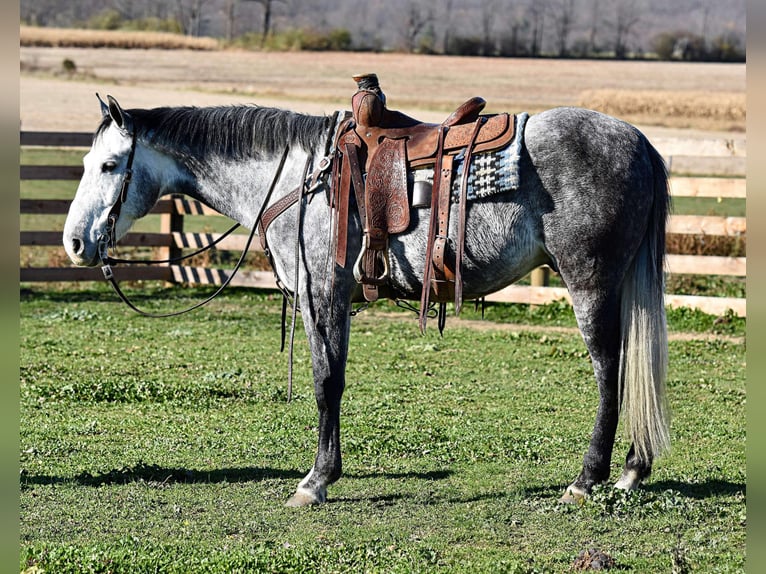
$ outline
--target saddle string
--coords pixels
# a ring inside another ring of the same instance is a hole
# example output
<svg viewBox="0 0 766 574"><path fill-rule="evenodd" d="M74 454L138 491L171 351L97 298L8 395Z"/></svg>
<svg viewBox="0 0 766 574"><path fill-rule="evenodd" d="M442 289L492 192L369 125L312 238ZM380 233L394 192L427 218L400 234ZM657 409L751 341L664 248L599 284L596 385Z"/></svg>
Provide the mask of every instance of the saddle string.
<svg viewBox="0 0 766 574"><path fill-rule="evenodd" d="M420 315L421 312L420 309L409 301L402 299L395 299L394 302L396 306L402 309L415 313L416 315ZM427 317L432 319L437 317L438 313L435 302L430 302L428 307L425 313Z"/></svg>
<svg viewBox="0 0 766 574"><path fill-rule="evenodd" d="M164 318L176 316L189 312L205 305L218 296L229 284L242 265L248 252L258 226L254 224L238 261L234 268L218 289L205 299L185 309L177 311L162 313L150 313L139 308L130 301L118 285L108 260L109 239L105 245L105 257L101 257L105 264L101 267L105 278L111 285L122 301L134 311L143 316L154 318ZM283 169L290 147L285 147L278 166L256 218L256 223L260 220L279 179ZM119 217L119 208L112 207L112 212L116 212Z"/></svg>
<svg viewBox="0 0 766 574"><path fill-rule="evenodd" d="M299 298L298 290L299 284L300 256L300 232L302 225L303 199L304 195L302 192L297 203L296 226L296 237L294 267L294 280L293 293L294 303L292 309L291 325L290 332L288 366L288 389L287 402L291 402L293 383L293 368L295 327L296 327ZM302 183L306 181L308 170L313 160L313 153L308 156L304 167L301 179ZM284 294L283 296L283 310L284 308Z"/></svg>
<svg viewBox="0 0 766 574"><path fill-rule="evenodd" d="M446 324L447 308L447 302L440 302L438 308L438 314L437 325L440 335L442 335Z"/></svg>

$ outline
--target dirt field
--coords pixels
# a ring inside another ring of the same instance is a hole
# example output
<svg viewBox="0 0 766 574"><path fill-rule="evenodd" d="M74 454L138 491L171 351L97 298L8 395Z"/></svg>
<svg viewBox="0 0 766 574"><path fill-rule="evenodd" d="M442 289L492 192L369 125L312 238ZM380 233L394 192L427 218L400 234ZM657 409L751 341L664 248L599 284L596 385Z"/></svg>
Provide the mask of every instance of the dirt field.
<svg viewBox="0 0 766 574"><path fill-rule="evenodd" d="M282 107L309 113L327 113L346 107L355 87L351 77L354 73L374 71L378 74L391 106L430 121L440 121L459 103L477 94L489 101L488 111L538 111L559 105L608 106L610 102L629 102L635 93L648 94L660 108L640 106L635 110L620 108L620 116L652 133L680 132L688 136L713 137L725 133L738 132L741 138L745 123L745 65L472 58L387 54L347 53L265 53L222 51L88 49L84 48L20 48L20 117L22 129L92 131L100 118L95 92L114 95L125 107L150 107L168 105L205 105L249 102ZM67 59L74 63L76 71L66 74L62 63ZM685 100L694 101L694 106L682 106Z"/></svg>

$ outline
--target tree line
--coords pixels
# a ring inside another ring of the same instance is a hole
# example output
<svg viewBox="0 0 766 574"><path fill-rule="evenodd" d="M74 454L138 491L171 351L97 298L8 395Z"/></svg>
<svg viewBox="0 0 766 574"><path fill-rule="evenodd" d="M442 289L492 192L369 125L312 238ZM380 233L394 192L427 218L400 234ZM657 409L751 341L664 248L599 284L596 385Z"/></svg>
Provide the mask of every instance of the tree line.
<svg viewBox="0 0 766 574"><path fill-rule="evenodd" d="M64 0L21 0L21 21L30 25L116 29L144 29L170 31L193 36L212 36L229 43L255 48L396 51L425 53L494 56L612 57L616 58L643 57L650 53L664 59L745 61L744 23L745 0L718 2L714 0L561 0L333 0L81 0L75 3Z"/></svg>

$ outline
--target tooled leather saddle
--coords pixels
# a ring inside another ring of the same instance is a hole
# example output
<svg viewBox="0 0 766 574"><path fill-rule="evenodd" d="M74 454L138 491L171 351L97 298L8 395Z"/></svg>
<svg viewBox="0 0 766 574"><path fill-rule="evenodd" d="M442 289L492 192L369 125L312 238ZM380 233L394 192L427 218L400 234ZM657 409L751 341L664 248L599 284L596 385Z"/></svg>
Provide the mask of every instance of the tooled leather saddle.
<svg viewBox="0 0 766 574"><path fill-rule="evenodd" d="M486 103L480 96L469 99L440 124L425 123L386 107L386 98L374 73L354 76L358 89L352 98L352 114L340 128L336 141L332 185L332 206L336 212L335 259L338 265L345 267L348 229L348 212L352 189L363 228L362 250L352 269L367 301L375 301L389 278L388 235L405 232L410 225L410 206L431 208L419 314L420 329L424 332L431 300L439 303L439 327L443 328L446 303L453 300L458 314L462 303L462 261L464 248L468 174L473 154L500 149L510 144L514 136L514 118L508 114L481 115ZM451 198L456 159L459 155L464 163L458 201L458 234L452 243L448 237ZM433 183L430 190L427 182L412 183L407 176L412 169L433 166Z"/></svg>

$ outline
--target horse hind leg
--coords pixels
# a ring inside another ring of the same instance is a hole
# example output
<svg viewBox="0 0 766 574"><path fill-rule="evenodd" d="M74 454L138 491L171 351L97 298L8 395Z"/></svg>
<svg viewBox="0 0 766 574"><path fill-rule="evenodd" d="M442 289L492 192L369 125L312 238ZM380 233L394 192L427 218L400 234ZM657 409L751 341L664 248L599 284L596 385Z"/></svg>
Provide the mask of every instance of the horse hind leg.
<svg viewBox="0 0 766 574"><path fill-rule="evenodd" d="M561 499L564 502L573 502L587 496L595 485L604 482L609 478L611 459L619 416L618 384L620 347L619 342L619 302L615 295L609 295L603 290L574 290L570 288L574 309L581 332L592 361L594 373L599 391L599 402L593 431L588 449L584 456L582 469L578 476L566 489Z"/></svg>
<svg viewBox="0 0 766 574"><path fill-rule="evenodd" d="M652 470L653 454L646 455L642 458L637 455L635 450L635 446L633 443L626 458L626 462L620 477L615 484L615 488L623 490L635 490L646 479L650 476Z"/></svg>
<svg viewBox="0 0 766 574"><path fill-rule="evenodd" d="M660 268L650 255L650 245L644 241L627 272L618 296L604 296L598 291L572 291L572 297L575 313L592 360L600 394L600 401L589 449L584 458L582 472L567 489L561 500L569 502L588 495L595 484L604 482L609 478L610 462L618 420L622 416L626 433L632 443L621 475L614 487L626 490L634 489L651 474L653 460L669 446L669 414L665 399L665 379L668 357L664 302Z"/></svg>

